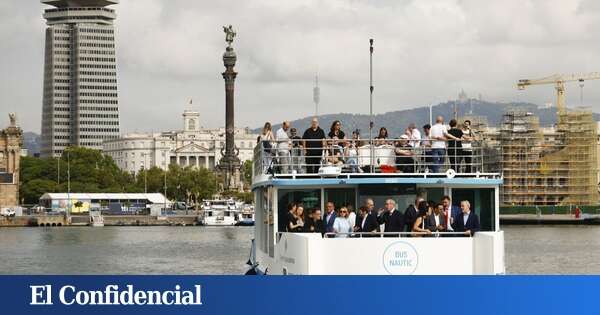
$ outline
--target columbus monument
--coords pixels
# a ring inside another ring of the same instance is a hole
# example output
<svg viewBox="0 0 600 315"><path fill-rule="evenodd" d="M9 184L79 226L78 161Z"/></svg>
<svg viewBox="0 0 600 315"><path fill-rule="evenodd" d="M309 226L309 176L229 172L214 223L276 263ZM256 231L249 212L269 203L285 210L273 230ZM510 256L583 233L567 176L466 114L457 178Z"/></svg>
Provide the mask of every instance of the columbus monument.
<svg viewBox="0 0 600 315"><path fill-rule="evenodd" d="M222 157L219 162L217 168L221 174L224 181L223 186L224 191L234 191L242 189L241 172L241 162L238 156L239 151L235 146L234 138L235 134L234 117L234 85L237 74L234 70L235 63L237 58L233 48L232 43L236 34L231 25L222 27L226 35L225 40L228 44L223 55L223 60L226 70L222 74L225 81L226 105L226 137L225 148L221 150Z"/></svg>

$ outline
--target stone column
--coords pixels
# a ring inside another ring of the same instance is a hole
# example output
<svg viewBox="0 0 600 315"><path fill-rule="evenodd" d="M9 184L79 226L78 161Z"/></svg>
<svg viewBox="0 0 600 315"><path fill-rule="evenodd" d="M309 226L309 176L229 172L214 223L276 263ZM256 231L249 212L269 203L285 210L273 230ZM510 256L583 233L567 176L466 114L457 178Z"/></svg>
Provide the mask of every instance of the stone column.
<svg viewBox="0 0 600 315"><path fill-rule="evenodd" d="M238 156L238 151L235 147L234 102L234 95L235 81L237 74L234 69L237 58L235 51L231 45L235 36L233 29L231 26L227 27L223 27L227 35L226 40L229 43L223 56L223 62L226 69L222 74L225 81L225 91L226 121L225 125L226 131L225 148L221 150L222 156L218 164L218 169L223 175L224 182L223 187L225 191L234 190L238 190L238 184L241 179L240 175L241 163Z"/></svg>

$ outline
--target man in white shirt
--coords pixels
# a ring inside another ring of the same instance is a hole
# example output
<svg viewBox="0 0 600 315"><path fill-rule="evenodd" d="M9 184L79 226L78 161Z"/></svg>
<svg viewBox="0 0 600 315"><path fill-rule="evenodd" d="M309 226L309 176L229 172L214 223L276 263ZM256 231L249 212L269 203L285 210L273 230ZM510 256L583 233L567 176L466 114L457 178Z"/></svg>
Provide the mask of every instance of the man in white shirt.
<svg viewBox="0 0 600 315"><path fill-rule="evenodd" d="M285 174L290 173L291 166L290 149L290 140L289 136L287 132L291 124L287 121L284 121L281 128L277 130L275 137L276 137L277 147L277 153L281 170L281 173Z"/></svg>
<svg viewBox="0 0 600 315"><path fill-rule="evenodd" d="M436 120L436 124L431 127L430 134L431 141L432 167L432 171L435 173L439 173L442 165L444 164L446 148L446 142L448 139L459 140L448 133L448 129L444 124L444 120L443 116L437 116Z"/></svg>
<svg viewBox="0 0 600 315"><path fill-rule="evenodd" d="M427 221L426 228L431 231L434 232L443 232L447 229L445 227L446 222L446 218L444 214L443 204L439 204L434 207L433 212L427 219Z"/></svg>
<svg viewBox="0 0 600 315"><path fill-rule="evenodd" d="M415 123L410 123L408 129L410 141L409 144L411 147L416 148L420 147L421 141L421 135L420 131L416 127Z"/></svg>

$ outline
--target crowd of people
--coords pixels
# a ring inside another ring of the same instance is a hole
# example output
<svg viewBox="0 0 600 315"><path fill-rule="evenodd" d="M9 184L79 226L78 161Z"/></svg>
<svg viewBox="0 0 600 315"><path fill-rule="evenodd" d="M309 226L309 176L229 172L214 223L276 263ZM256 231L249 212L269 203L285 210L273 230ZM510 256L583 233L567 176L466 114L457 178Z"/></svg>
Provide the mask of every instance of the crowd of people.
<svg viewBox="0 0 600 315"><path fill-rule="evenodd" d="M444 196L439 203L418 198L402 212L396 208L396 202L392 199L387 199L383 207L376 210L374 200L369 197L356 215L351 204L342 205L336 211L336 205L332 202L327 202L324 215L319 208L311 209L306 215L302 204L289 203L286 221L286 232L295 232L320 233L328 236L343 237L389 237L408 236L413 237L450 236L472 236L481 229L478 216L471 209L470 202L466 200L460 201L460 208L453 205L449 196ZM455 232L445 234L442 232Z"/></svg>
<svg viewBox="0 0 600 315"><path fill-rule="evenodd" d="M341 121L336 120L332 124L327 134L321 127L317 118L313 118L310 127L300 136L296 128L292 128L290 122L285 121L279 129L273 134L271 123L267 122L257 140L262 147L263 154L262 161L265 172L273 171L274 166L278 168L278 172L286 174L295 173L317 173L320 167L324 165L340 166L349 173L358 173L365 172L370 166L360 165L359 160L361 147L371 143L361 137L360 130L354 130L349 137L343 130ZM427 124L422 127L422 133L413 122L407 127L402 135L397 139L390 138L386 128L382 126L372 143L374 146L391 148L391 153L396 159L389 164L393 171L411 173L427 170L439 174L448 159L448 166L458 172L464 166L463 173L469 173L473 172L473 142L477 140L474 132L471 128L471 121L465 120L460 126L455 119L450 120L449 125L444 124L444 116L438 116L433 126ZM377 159L382 157L375 155Z"/></svg>

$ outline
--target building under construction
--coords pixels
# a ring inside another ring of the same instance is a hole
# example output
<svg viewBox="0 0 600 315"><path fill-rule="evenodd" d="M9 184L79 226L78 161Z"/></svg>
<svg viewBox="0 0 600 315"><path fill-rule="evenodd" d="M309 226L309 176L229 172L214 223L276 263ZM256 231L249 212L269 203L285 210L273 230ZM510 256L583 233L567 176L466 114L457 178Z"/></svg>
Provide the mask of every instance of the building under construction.
<svg viewBox="0 0 600 315"><path fill-rule="evenodd" d="M597 205L599 198L597 180L597 124L594 120L591 111L580 110L576 111L559 111L557 125L552 132L542 132L539 125L539 119L531 113L522 111L509 111L503 117L503 122L498 136L504 182L501 198L503 205L535 206L576 205Z"/></svg>

